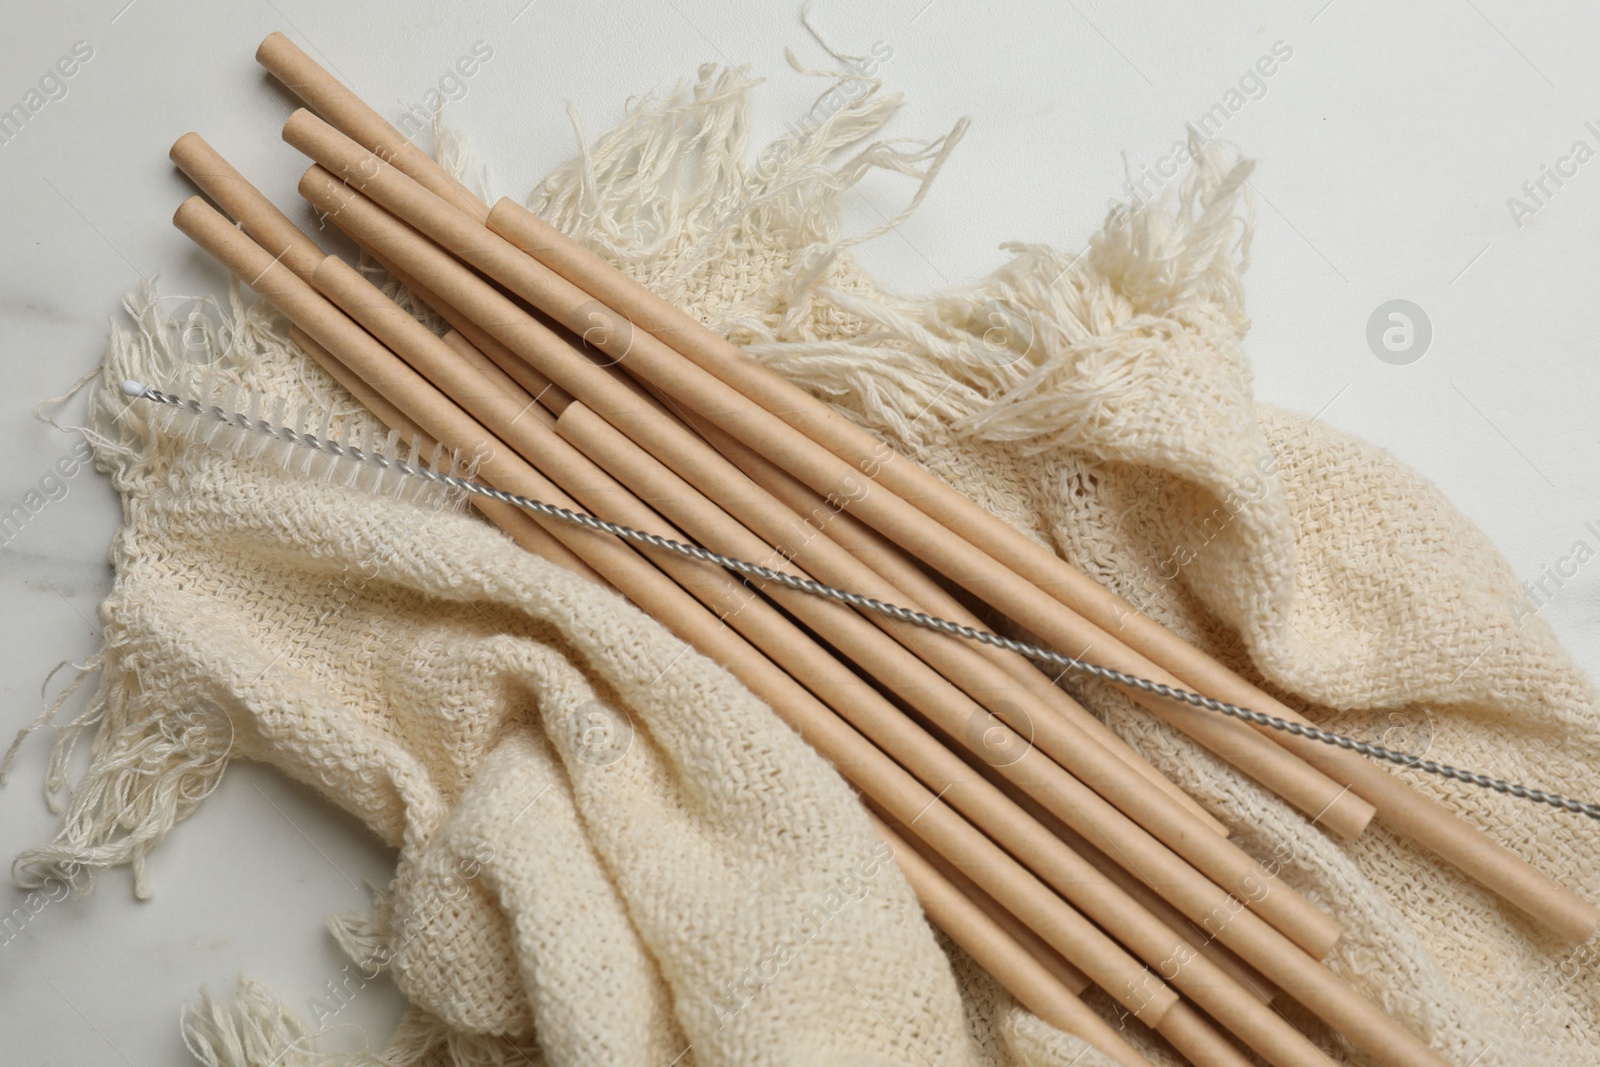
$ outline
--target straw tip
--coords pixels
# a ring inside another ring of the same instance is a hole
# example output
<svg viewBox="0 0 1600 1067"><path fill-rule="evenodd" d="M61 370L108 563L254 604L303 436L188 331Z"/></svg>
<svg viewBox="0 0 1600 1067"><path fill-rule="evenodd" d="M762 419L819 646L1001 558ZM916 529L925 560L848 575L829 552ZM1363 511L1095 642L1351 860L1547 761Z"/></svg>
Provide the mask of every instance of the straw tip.
<svg viewBox="0 0 1600 1067"><path fill-rule="evenodd" d="M273 31L263 39L256 52L257 62L262 62L273 53L279 51L286 45L293 45L281 31Z"/></svg>
<svg viewBox="0 0 1600 1067"><path fill-rule="evenodd" d="M313 127L321 124L321 120L308 108L303 106L298 108L289 115L285 121L283 129L286 141L296 130L308 127Z"/></svg>
<svg viewBox="0 0 1600 1067"><path fill-rule="evenodd" d="M297 189L304 196L311 200L313 192L322 191L325 195L338 199L348 199L339 197L340 190L344 188L344 183L335 178L333 174L319 164L313 163L302 175L297 185Z"/></svg>
<svg viewBox="0 0 1600 1067"><path fill-rule="evenodd" d="M206 142L196 131L188 131L174 141L169 151L169 158L176 162L192 154L194 150L206 147Z"/></svg>
<svg viewBox="0 0 1600 1067"><path fill-rule="evenodd" d="M192 195L183 201L175 211L173 217L174 224L182 228L186 220L193 218L197 213L202 213L210 207L200 195Z"/></svg>
<svg viewBox="0 0 1600 1067"><path fill-rule="evenodd" d="M126 396L134 398L139 398L145 396L149 389L142 383L128 378L120 383L120 391Z"/></svg>

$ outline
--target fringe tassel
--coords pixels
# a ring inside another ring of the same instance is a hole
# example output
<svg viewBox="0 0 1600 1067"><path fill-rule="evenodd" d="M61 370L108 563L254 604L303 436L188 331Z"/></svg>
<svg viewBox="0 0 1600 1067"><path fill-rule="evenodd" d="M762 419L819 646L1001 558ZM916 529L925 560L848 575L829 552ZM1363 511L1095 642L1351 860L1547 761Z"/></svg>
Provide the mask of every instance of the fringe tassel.
<svg viewBox="0 0 1600 1067"><path fill-rule="evenodd" d="M519 1067L544 1062L537 1046L520 1044L504 1036L457 1033L433 1015L411 1007L381 1052L365 1051L352 1054L319 1053L316 1046L321 1033L310 1030L265 984L240 976L234 998L223 1000L202 988L198 1004L185 1006L179 1018L184 1045L203 1067L449 1067Z"/></svg>
<svg viewBox="0 0 1600 1067"><path fill-rule="evenodd" d="M331 1060L314 1052L312 1034L300 1020L289 1012L268 986L241 976L238 980L236 996L230 1001L219 1000L202 988L198 1006L186 1006L180 1015L180 1027L185 1045L197 1061L207 1067L324 1067Z"/></svg>

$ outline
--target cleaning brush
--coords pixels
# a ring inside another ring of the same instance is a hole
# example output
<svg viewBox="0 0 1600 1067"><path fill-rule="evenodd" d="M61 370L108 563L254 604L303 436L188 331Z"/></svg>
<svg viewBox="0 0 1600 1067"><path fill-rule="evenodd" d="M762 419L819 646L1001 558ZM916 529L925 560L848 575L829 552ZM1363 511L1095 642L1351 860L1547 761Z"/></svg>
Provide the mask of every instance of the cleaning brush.
<svg viewBox="0 0 1600 1067"><path fill-rule="evenodd" d="M258 396L248 394L246 411L237 410L241 389L205 402L129 380L120 384L123 395L159 404L167 414L161 427L205 446L222 449L245 458L279 462L292 472L346 486L393 492L404 500L457 493L498 501L540 516L718 567L760 583L772 583L943 634L1019 654L1041 664L1127 686L1205 710L1528 801L1600 820L1600 804L1565 797L1264 713L1109 668L1044 647L938 617L583 513L499 490L462 474L461 457L436 446L428 463L421 462L419 441L412 439L409 459L394 456L400 435L391 430L381 446L368 431L357 445L349 421L336 436L331 414L324 416L317 432L292 428L312 424L301 414L291 420L281 399L266 417Z"/></svg>

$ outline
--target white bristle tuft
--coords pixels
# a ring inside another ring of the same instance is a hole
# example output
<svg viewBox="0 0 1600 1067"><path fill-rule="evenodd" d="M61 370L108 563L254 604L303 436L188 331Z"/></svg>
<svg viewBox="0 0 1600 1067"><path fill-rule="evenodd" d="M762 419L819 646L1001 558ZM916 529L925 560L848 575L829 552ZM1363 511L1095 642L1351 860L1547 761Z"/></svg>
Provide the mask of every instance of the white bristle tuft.
<svg viewBox="0 0 1600 1067"><path fill-rule="evenodd" d="M303 478L310 478L319 454L315 450L302 448L296 451L296 455L299 460L295 465L298 469L292 472ZM292 426L302 435L312 433L312 420L316 412L307 409L306 405L302 404L296 408Z"/></svg>
<svg viewBox="0 0 1600 1067"><path fill-rule="evenodd" d="M216 438L219 427L217 423L205 414L213 406L214 394L214 389L212 394L201 397L198 401L203 411L192 419L193 427L189 440L204 447L211 447Z"/></svg>
<svg viewBox="0 0 1600 1067"><path fill-rule="evenodd" d="M220 406L217 391L213 390L211 395L202 404L208 414L200 420L201 432L200 443L207 447L221 449L216 443L223 432L224 425L209 417L210 411Z"/></svg>
<svg viewBox="0 0 1600 1067"><path fill-rule="evenodd" d="M398 454L400 437L398 431L390 429L385 434L381 444L374 445L374 450L379 452L386 457L393 457ZM409 481L404 476L393 472L387 468L380 468L379 480L377 484L382 490L388 490L388 483L393 481L393 489L389 490L397 494L402 487L404 482Z"/></svg>
<svg viewBox="0 0 1600 1067"><path fill-rule="evenodd" d="M161 405L154 416L153 421L158 430L164 433L186 436L187 427L184 423L184 413L182 409L165 405Z"/></svg>
<svg viewBox="0 0 1600 1067"><path fill-rule="evenodd" d="M338 467L337 456L325 453L318 453L317 465L313 476L332 484ZM323 411L321 420L314 432L319 441L327 442L332 440L333 414L330 408Z"/></svg>
<svg viewBox="0 0 1600 1067"><path fill-rule="evenodd" d="M272 439L257 430L248 435L251 442L248 448L240 453L242 458L249 460L258 460L272 443ZM250 391L246 416L253 429L258 426L262 418L262 398L258 392Z"/></svg>
<svg viewBox="0 0 1600 1067"><path fill-rule="evenodd" d="M259 457L261 461L286 469L294 450L293 446L275 436L270 436ZM275 429L286 426L287 401L280 396L272 403L270 411L266 418Z"/></svg>
<svg viewBox="0 0 1600 1067"><path fill-rule="evenodd" d="M408 465L414 468L420 467L421 443L420 438L412 436L409 442L409 449L406 455L406 461ZM401 491L401 497L406 500L415 501L422 487L419 479L407 477Z"/></svg>
<svg viewBox="0 0 1600 1067"><path fill-rule="evenodd" d="M339 480L335 483L344 488L352 487L360 481L367 465L349 458L342 458L340 462ZM347 451L355 446L356 428L353 419L346 418L342 424L338 438L339 445Z"/></svg>
<svg viewBox="0 0 1600 1067"><path fill-rule="evenodd" d="M369 486L371 491L380 491L387 477L386 472L368 461L360 465L365 472L365 484ZM372 423L364 423L361 428L359 441L356 445L361 451L363 455L370 458L374 452L374 432Z"/></svg>
<svg viewBox="0 0 1600 1067"><path fill-rule="evenodd" d="M198 441L200 436L201 426L197 418L187 406L172 410L167 423L163 428L192 443ZM189 396L195 396L192 391Z"/></svg>

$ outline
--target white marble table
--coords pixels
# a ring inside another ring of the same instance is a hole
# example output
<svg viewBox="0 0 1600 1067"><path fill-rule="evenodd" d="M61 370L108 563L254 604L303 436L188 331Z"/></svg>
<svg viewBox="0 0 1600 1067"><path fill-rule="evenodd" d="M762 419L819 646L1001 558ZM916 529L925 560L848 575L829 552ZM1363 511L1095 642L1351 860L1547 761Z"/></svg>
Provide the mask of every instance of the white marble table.
<svg viewBox="0 0 1600 1067"><path fill-rule="evenodd" d="M1386 5L1369 0L1183 6L1143 19L1102 1L1001 6L963 0L817 1L813 19L842 51L885 55L879 73L910 100L892 130L927 137L967 114L974 126L916 217L862 253L870 267L909 290L969 280L1003 261L1006 239L1079 248L1123 189L1123 162L1148 191L1182 125L1206 115L1256 159L1259 221L1248 291L1259 394L1373 439L1438 482L1531 581L1553 568L1571 571L1541 610L1581 662L1600 675L1600 563L1571 564L1575 541L1600 549L1599 272L1600 162L1572 154L1577 140L1600 151L1600 71L1591 60L1600 12L1579 3ZM481 41L491 50L448 109L451 122L478 137L496 192L517 194L572 150L567 100L595 132L617 119L625 97L690 76L699 62L746 63L769 80L757 91L756 143L800 119L818 88L783 63L785 46L814 67L826 58L798 21L797 6L689 0L591 5L522 0L374 3L12 0L0 36L0 309L0 512L40 497L0 552L0 740L35 714L49 666L96 649L95 606L110 584L104 554L119 514L111 489L91 470L48 481L76 441L32 419L30 407L94 367L123 292L158 274L164 292L222 292L225 280L168 223L188 187L164 159L168 144L197 128L283 205L303 164L276 137L290 102L253 64L253 47L269 30L283 29L397 121ZM134 903L125 871L112 874L91 899L49 905L0 945L0 1059L9 1064L150 1065L186 1062L175 1014L203 983L226 993L240 968L271 984L299 1011L343 965L319 921L324 913L365 907L364 880L384 881L393 857L324 801L261 770L243 766L150 859L153 900ZM48 838L54 825L38 794L47 744L26 747L0 800L0 854ZM1367 343L1368 318L1392 299L1424 309L1433 337L1420 359L1381 361ZM377 982L356 995L332 1044L359 1045L358 1026L381 1042L401 1008L396 993ZM904 184L877 178L864 184L851 223L866 227L905 196ZM22 899L0 887L0 917Z"/></svg>

